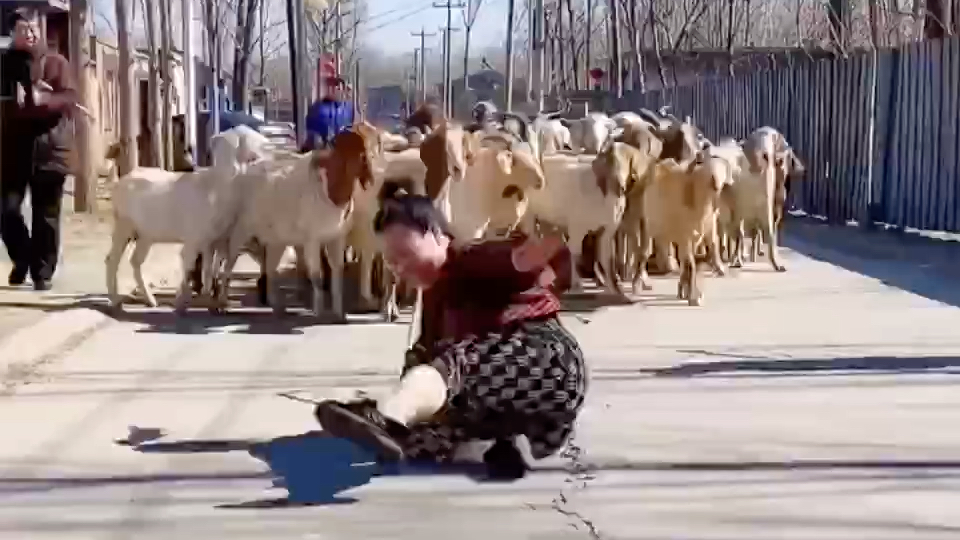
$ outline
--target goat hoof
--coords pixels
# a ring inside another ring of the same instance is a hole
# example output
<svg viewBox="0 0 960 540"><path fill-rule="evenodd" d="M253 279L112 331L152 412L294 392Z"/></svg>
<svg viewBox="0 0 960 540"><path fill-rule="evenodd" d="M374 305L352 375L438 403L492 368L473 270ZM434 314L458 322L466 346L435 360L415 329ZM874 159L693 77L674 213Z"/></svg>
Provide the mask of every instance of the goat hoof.
<svg viewBox="0 0 960 540"><path fill-rule="evenodd" d="M786 272L786 270L787 270L785 266L781 265L778 265L774 267L776 272L781 272L779 273Z"/></svg>
<svg viewBox="0 0 960 540"><path fill-rule="evenodd" d="M697 307L701 307L703 304L703 299L702 295L698 295L697 297L691 297L688 301L688 305L690 306Z"/></svg>

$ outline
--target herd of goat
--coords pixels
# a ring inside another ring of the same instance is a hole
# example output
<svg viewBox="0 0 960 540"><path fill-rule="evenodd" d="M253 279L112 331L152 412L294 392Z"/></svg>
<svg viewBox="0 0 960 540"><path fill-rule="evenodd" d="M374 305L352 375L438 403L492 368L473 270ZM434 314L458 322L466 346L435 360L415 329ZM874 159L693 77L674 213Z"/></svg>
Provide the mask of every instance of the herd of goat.
<svg viewBox="0 0 960 540"><path fill-rule="evenodd" d="M265 136L241 125L211 139L212 167L176 172L140 167L118 181L111 196L115 220L111 250L106 259L108 296L114 308L123 302L117 290L117 269L128 244L135 244L130 258L137 287L148 305L158 305L140 270L153 243L182 243L182 276L175 303L178 314L187 309L194 294L208 295L214 310L225 310L234 267L241 253L249 253L261 266L261 299L282 314L285 303L277 285L278 268L287 249L295 248L297 264L310 280L314 313L344 321L343 268L348 254L359 260L359 295L366 309L379 309L389 321L398 316L396 279L381 268L377 300L373 284L379 248L372 222L388 188L428 195L448 218L456 242L468 242L517 230L538 235L548 226L564 231L572 254L593 261L596 280L612 294L624 296L619 280L632 279L633 289L649 290L648 265L665 272L680 270L678 297L696 306L703 302L696 261L703 256L718 275L743 264L746 236L752 237L751 260L755 260L762 242L774 270L782 272L777 245L789 180L805 172L802 164L778 130L762 126L740 142L731 138L709 142L695 125L661 110L588 115L578 120L558 119L559 113L542 113L531 119L479 103L469 126L446 118L437 108L426 104L409 117L404 135L391 134L363 121L335 137L330 147L303 154L272 150ZM326 312L324 257L329 268L332 309ZM574 264L573 287L581 288L584 271ZM593 236L595 253L583 253L584 239Z"/></svg>

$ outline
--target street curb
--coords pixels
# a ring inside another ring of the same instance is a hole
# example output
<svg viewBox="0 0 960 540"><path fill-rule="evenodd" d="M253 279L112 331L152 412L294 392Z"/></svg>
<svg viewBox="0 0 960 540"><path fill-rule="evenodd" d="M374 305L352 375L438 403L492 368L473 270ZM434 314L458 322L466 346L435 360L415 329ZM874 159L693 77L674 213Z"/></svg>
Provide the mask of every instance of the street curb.
<svg viewBox="0 0 960 540"><path fill-rule="evenodd" d="M0 341L0 396L10 394L15 386L26 383L35 378L40 367L77 348L96 332L114 322L112 318L96 310L87 308L75 308L48 315L39 322L18 331Z"/></svg>

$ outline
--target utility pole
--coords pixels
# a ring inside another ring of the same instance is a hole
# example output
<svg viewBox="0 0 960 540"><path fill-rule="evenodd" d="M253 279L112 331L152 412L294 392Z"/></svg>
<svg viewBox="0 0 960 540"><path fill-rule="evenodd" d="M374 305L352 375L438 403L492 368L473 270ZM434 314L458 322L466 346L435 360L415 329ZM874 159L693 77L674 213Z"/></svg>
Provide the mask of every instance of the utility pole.
<svg viewBox="0 0 960 540"><path fill-rule="evenodd" d="M128 0L115 0L118 41L118 59L119 105L120 111L119 126L121 151L117 166L118 176L126 175L138 165L138 149L135 137L136 129L136 117L133 98L134 74L131 58L130 36L129 29L129 7Z"/></svg>
<svg viewBox="0 0 960 540"><path fill-rule="evenodd" d="M448 117L452 117L453 113L451 76L451 66L452 48L451 44L452 20L453 9L461 9L466 6L462 2L454 3L450 0L448 0L444 3L433 3L434 8L442 8L447 10L447 20L445 28L444 41L445 58L444 61L444 94L445 110Z"/></svg>
<svg viewBox="0 0 960 540"><path fill-rule="evenodd" d="M426 63L426 50L425 41L427 37L432 37L436 35L432 33L429 34L425 33L423 27L419 33L412 33L413 37L420 37L420 51L419 78L419 84L418 88L420 95L421 102L426 102L427 90L426 71L425 67Z"/></svg>
<svg viewBox="0 0 960 540"><path fill-rule="evenodd" d="M194 6L193 0L181 0L181 11L183 19L182 33L183 51L184 88L185 130L185 145L189 149L196 164L196 137L197 117L195 65L194 61L195 55L193 43L193 34Z"/></svg>
<svg viewBox="0 0 960 540"><path fill-rule="evenodd" d="M361 63L358 57L354 62L354 72L353 76L354 82L354 123L358 122L364 119L365 107L362 106L362 100L365 96L361 88L362 86Z"/></svg>
<svg viewBox="0 0 960 540"><path fill-rule="evenodd" d="M413 71L409 78L414 80L413 89L407 93L407 100L408 104L407 109L407 115L411 114L413 108L411 102L415 101L417 96L419 95L420 87L419 73L420 73L419 65L420 61L419 55L420 51L416 47L413 52Z"/></svg>
<svg viewBox="0 0 960 540"><path fill-rule="evenodd" d="M91 161L90 134L90 119L84 114L75 114L76 149L78 158L78 169L75 173L74 200L74 209L78 212L95 212L96 200L96 180ZM86 72L89 62L90 50L89 52L90 41L87 31L89 8L87 0L73 0L70 4L70 54L73 74L81 104L86 107L89 103Z"/></svg>
<svg viewBox="0 0 960 540"><path fill-rule="evenodd" d="M507 14L506 45L505 94L505 106L507 111L513 110L514 64L513 49L513 45L515 0L509 0Z"/></svg>

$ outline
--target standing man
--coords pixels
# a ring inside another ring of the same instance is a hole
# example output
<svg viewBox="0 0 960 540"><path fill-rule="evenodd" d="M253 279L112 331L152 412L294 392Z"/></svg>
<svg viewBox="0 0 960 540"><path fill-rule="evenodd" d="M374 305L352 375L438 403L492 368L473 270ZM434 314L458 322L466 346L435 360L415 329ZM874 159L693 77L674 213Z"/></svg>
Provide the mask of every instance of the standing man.
<svg viewBox="0 0 960 540"><path fill-rule="evenodd" d="M69 63L64 57L37 41L40 35L36 10L22 9L12 13L9 27L13 33L11 46L0 58L0 104L2 108L2 169L0 173L0 234L13 264L9 277L9 285L22 285L29 273L35 290L48 290L58 261L60 217L68 157L72 141L72 126L70 118L77 96ZM27 230L22 211L22 204L29 187L32 204L32 232Z"/></svg>

